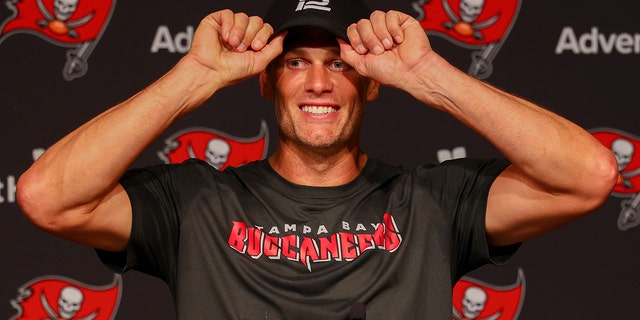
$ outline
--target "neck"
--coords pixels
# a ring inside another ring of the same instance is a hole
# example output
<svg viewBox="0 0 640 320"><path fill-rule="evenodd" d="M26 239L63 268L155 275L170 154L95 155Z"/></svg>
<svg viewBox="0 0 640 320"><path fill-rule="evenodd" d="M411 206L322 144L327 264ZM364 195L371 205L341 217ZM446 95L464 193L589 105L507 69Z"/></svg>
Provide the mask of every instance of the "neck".
<svg viewBox="0 0 640 320"><path fill-rule="evenodd" d="M339 186L351 182L362 170L366 164L368 157L359 148L347 149L329 154L326 150L301 150L290 148L286 146L279 146L275 153L268 159L271 166L277 173L290 182L301 185L323 187Z"/></svg>

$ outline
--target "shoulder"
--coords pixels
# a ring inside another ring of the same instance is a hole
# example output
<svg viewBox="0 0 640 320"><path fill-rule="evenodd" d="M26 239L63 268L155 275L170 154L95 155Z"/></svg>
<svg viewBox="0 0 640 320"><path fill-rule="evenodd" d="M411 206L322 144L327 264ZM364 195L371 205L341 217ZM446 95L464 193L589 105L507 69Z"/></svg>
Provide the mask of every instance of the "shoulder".
<svg viewBox="0 0 640 320"><path fill-rule="evenodd" d="M181 163L175 164L165 164L134 168L128 170L120 180L120 184L130 193L134 190L156 190L159 192L170 192L168 193L181 192L191 193L207 185L220 184L229 179L232 175L216 169L211 166L206 162L199 159L189 159Z"/></svg>
<svg viewBox="0 0 640 320"><path fill-rule="evenodd" d="M415 169L415 173L419 176L433 176L444 175L450 178L470 178L479 176L496 177L509 165L509 162L505 160L493 159L469 158L458 159L445 161L439 164L424 164Z"/></svg>

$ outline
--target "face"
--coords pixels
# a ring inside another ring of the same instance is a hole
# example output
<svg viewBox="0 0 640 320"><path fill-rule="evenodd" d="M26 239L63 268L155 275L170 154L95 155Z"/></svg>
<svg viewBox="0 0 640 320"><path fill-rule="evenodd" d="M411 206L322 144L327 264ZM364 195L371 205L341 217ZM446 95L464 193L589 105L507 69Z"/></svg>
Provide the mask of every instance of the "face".
<svg viewBox="0 0 640 320"><path fill-rule="evenodd" d="M261 78L263 96L274 101L276 109L276 115L280 128L280 143L320 149L327 148L340 148L357 145L365 103L377 97L378 84L360 75L340 58L340 50L334 36L316 29L287 34L284 53L276 59Z"/></svg>

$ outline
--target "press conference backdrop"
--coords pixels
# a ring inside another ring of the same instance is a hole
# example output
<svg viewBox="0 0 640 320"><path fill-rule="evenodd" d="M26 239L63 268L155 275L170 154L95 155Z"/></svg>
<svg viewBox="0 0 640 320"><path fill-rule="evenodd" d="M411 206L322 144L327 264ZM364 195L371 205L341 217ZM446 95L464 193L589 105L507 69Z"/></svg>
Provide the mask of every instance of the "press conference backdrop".
<svg viewBox="0 0 640 320"><path fill-rule="evenodd" d="M603 207L585 218L526 243L506 266L484 266L461 279L453 293L452 317L483 319L625 319L637 317L640 282L640 226L640 177L640 157L635 152L640 146L639 103L640 34L638 1L462 0L368 0L371 6L382 10L397 9L418 18L429 35L434 49L459 68L498 87L533 101L582 125L616 153L623 178ZM135 94L167 71L186 53L200 18L223 7L258 15L267 7L264 0L166 1L7 0L0 8L0 181L0 318L80 318L93 315L98 319L175 319L168 287L159 280L133 271L118 277L99 262L93 250L49 235L29 224L16 203L15 187L18 177L45 150L64 135L101 112ZM142 154L133 166L178 162L190 157L200 157L220 169L268 156L274 150L277 130L272 105L260 97L256 78L217 93L204 107L177 121ZM408 167L460 157L500 157L499 153L481 137L446 115L421 104L402 92L384 87L378 100L367 106L362 139L363 147L371 156ZM475 315L465 315L471 308L477 311ZM317 6L329 1L316 1Z"/></svg>

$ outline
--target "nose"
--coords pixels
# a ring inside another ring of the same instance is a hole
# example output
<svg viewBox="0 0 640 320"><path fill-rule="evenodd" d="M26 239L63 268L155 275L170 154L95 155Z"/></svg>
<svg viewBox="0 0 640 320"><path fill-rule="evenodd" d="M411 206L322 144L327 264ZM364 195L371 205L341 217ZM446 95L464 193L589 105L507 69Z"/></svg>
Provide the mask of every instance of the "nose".
<svg viewBox="0 0 640 320"><path fill-rule="evenodd" d="M312 92L316 94L320 94L333 91L334 86L334 82L330 71L324 65L320 64L313 64L308 70L306 75L305 90L308 92Z"/></svg>

